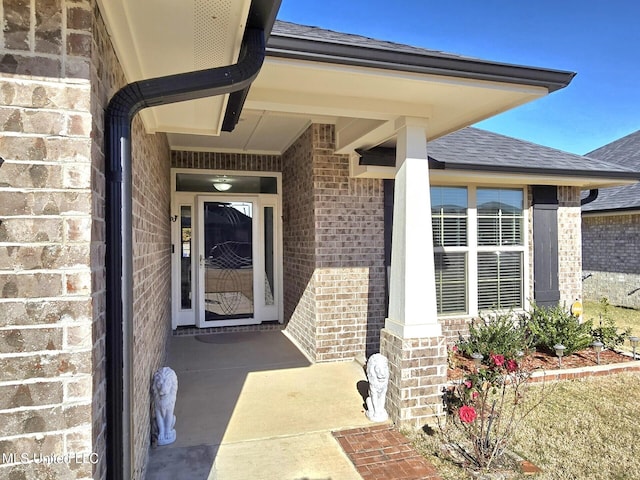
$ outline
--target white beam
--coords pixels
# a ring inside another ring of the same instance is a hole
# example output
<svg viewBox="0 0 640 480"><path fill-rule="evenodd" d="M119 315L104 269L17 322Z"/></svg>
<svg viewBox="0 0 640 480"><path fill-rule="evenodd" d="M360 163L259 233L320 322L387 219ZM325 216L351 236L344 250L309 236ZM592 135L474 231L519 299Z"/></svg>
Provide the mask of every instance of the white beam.
<svg viewBox="0 0 640 480"><path fill-rule="evenodd" d="M442 331L437 319L435 276L431 217L430 188L426 135L424 123L413 119L401 119L397 124L398 128L396 154L396 174L395 185L389 311L389 316L386 320L385 327L402 338L414 338L440 336Z"/></svg>
<svg viewBox="0 0 640 480"><path fill-rule="evenodd" d="M369 98L349 96L342 96L335 94L327 94L260 87L254 84L251 89L245 104L246 108L279 112L302 113L312 115L326 115L368 119L386 120L404 115L420 117L429 117L432 110L430 106L413 102L394 101L383 98Z"/></svg>

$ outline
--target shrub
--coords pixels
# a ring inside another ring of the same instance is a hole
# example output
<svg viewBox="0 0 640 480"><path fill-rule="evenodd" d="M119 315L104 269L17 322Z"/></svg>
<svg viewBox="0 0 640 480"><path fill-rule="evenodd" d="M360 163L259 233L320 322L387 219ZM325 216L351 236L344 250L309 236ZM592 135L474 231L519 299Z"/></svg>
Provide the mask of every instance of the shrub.
<svg viewBox="0 0 640 480"><path fill-rule="evenodd" d="M594 326L596 321L592 320L593 325L592 332L593 338L603 343L606 348L612 349L623 344L626 339L630 334L630 330L628 327L624 332L619 332L614 320L611 316L609 310L610 305L607 298L603 297L599 302L601 307L602 312L599 316L598 326Z"/></svg>
<svg viewBox="0 0 640 480"><path fill-rule="evenodd" d="M484 357L484 363L488 361L491 354L498 354L512 359L519 353L527 351L531 345L526 330L522 327L523 319L515 316L512 312L506 313L496 313L489 315L481 315L479 319L473 320L469 327L469 335L467 339L461 337L458 343L458 349L468 357L475 352L481 353Z"/></svg>
<svg viewBox="0 0 640 480"><path fill-rule="evenodd" d="M535 305L530 313L530 317L527 323L527 328L532 336L536 346L544 348L551 352L554 352L554 345L561 344L565 346L565 355L569 355L589 347L593 341L592 332L592 323L590 320L580 323L579 319L575 317L565 308L559 306L551 307L542 307Z"/></svg>
<svg viewBox="0 0 640 480"><path fill-rule="evenodd" d="M532 371L526 367L527 356L508 357L498 354L491 354L487 365L468 375L458 384L446 392L444 399L448 416L446 424L440 423L440 428L448 444L452 446L457 456L461 456L471 468L489 471L495 463L499 464L502 457L523 419L541 404L544 398L544 389L539 391L540 397L534 402L522 402L529 390L529 381Z"/></svg>

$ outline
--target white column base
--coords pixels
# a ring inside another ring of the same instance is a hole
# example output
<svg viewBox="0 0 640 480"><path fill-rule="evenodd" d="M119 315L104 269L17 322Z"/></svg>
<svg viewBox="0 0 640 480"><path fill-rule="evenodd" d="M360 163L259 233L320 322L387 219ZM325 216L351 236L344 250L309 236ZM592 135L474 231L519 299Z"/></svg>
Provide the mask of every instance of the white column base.
<svg viewBox="0 0 640 480"><path fill-rule="evenodd" d="M410 338L416 338L437 337L442 336L442 328L440 323L407 324L390 318L385 318L385 328L399 337L407 339Z"/></svg>

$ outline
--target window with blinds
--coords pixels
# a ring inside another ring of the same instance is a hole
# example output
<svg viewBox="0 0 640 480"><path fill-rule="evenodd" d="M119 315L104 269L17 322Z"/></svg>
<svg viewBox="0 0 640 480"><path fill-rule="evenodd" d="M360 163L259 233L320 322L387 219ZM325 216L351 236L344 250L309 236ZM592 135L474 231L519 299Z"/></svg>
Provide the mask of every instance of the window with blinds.
<svg viewBox="0 0 640 480"><path fill-rule="evenodd" d="M437 303L438 314L447 315L475 313L481 310L494 309L523 308L525 245L524 193L523 189L432 186L431 191L431 200ZM473 288L473 295L469 295L469 288Z"/></svg>
<svg viewBox="0 0 640 480"><path fill-rule="evenodd" d="M523 191L514 189L500 189L478 188L477 193L478 243L481 246L497 246L524 245L523 230L524 223L523 210Z"/></svg>
<svg viewBox="0 0 640 480"><path fill-rule="evenodd" d="M434 254L436 278L437 309L439 314L465 313L468 311L467 300L467 257L466 253L436 253Z"/></svg>
<svg viewBox="0 0 640 480"><path fill-rule="evenodd" d="M467 275L468 226L468 192L466 187L431 187L431 201L437 299L437 309L439 314L467 314L468 310L467 292L468 288Z"/></svg>
<svg viewBox="0 0 640 480"><path fill-rule="evenodd" d="M463 187L431 187L431 203L434 247L467 246L467 189Z"/></svg>
<svg viewBox="0 0 640 480"><path fill-rule="evenodd" d="M477 208L477 234L479 251L477 265L478 287L478 310L492 309L523 308L523 261L524 231L524 198L523 189L478 188L476 192Z"/></svg>
<svg viewBox="0 0 640 480"><path fill-rule="evenodd" d="M478 263L477 267L478 281L478 310L518 308L522 308L522 289L523 279L522 262L523 252L506 252L496 251L494 252L478 252Z"/></svg>

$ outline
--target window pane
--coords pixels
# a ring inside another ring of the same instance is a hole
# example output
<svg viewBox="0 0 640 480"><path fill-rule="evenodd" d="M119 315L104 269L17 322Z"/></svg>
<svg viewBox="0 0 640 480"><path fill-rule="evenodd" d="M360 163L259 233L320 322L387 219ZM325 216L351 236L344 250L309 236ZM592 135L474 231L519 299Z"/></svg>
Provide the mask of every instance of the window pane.
<svg viewBox="0 0 640 480"><path fill-rule="evenodd" d="M431 201L432 213L437 214L448 213L458 215L466 215L467 207L467 191L466 187L431 187Z"/></svg>
<svg viewBox="0 0 640 480"><path fill-rule="evenodd" d="M467 189L464 187L431 187L431 194L433 235L434 246L467 246Z"/></svg>
<svg viewBox="0 0 640 480"><path fill-rule="evenodd" d="M274 220L274 207L264 207L263 213L264 223L264 246L265 278L265 305L274 305Z"/></svg>
<svg viewBox="0 0 640 480"><path fill-rule="evenodd" d="M524 245L523 230L524 226L523 207L523 191L518 189L498 189L478 188L477 193L478 235L478 245L485 246L520 245Z"/></svg>
<svg viewBox="0 0 640 480"><path fill-rule="evenodd" d="M434 253L437 300L437 309L438 313L467 313L467 300L466 253Z"/></svg>
<svg viewBox="0 0 640 480"><path fill-rule="evenodd" d="M181 206L180 226L181 232L180 260L181 270L180 276L181 280L181 309L189 311L192 307L192 299L191 295L192 291L191 266L192 265L191 250L192 243L191 218L191 206Z"/></svg>
<svg viewBox="0 0 640 480"><path fill-rule="evenodd" d="M479 310L502 308L522 308L523 304L522 298L523 282L523 252L497 252L478 252L478 306Z"/></svg>
<svg viewBox="0 0 640 480"><path fill-rule="evenodd" d="M497 215L501 211L503 215L522 215L523 205L523 190L519 189L506 189L484 188L477 188L477 201L478 215Z"/></svg>

